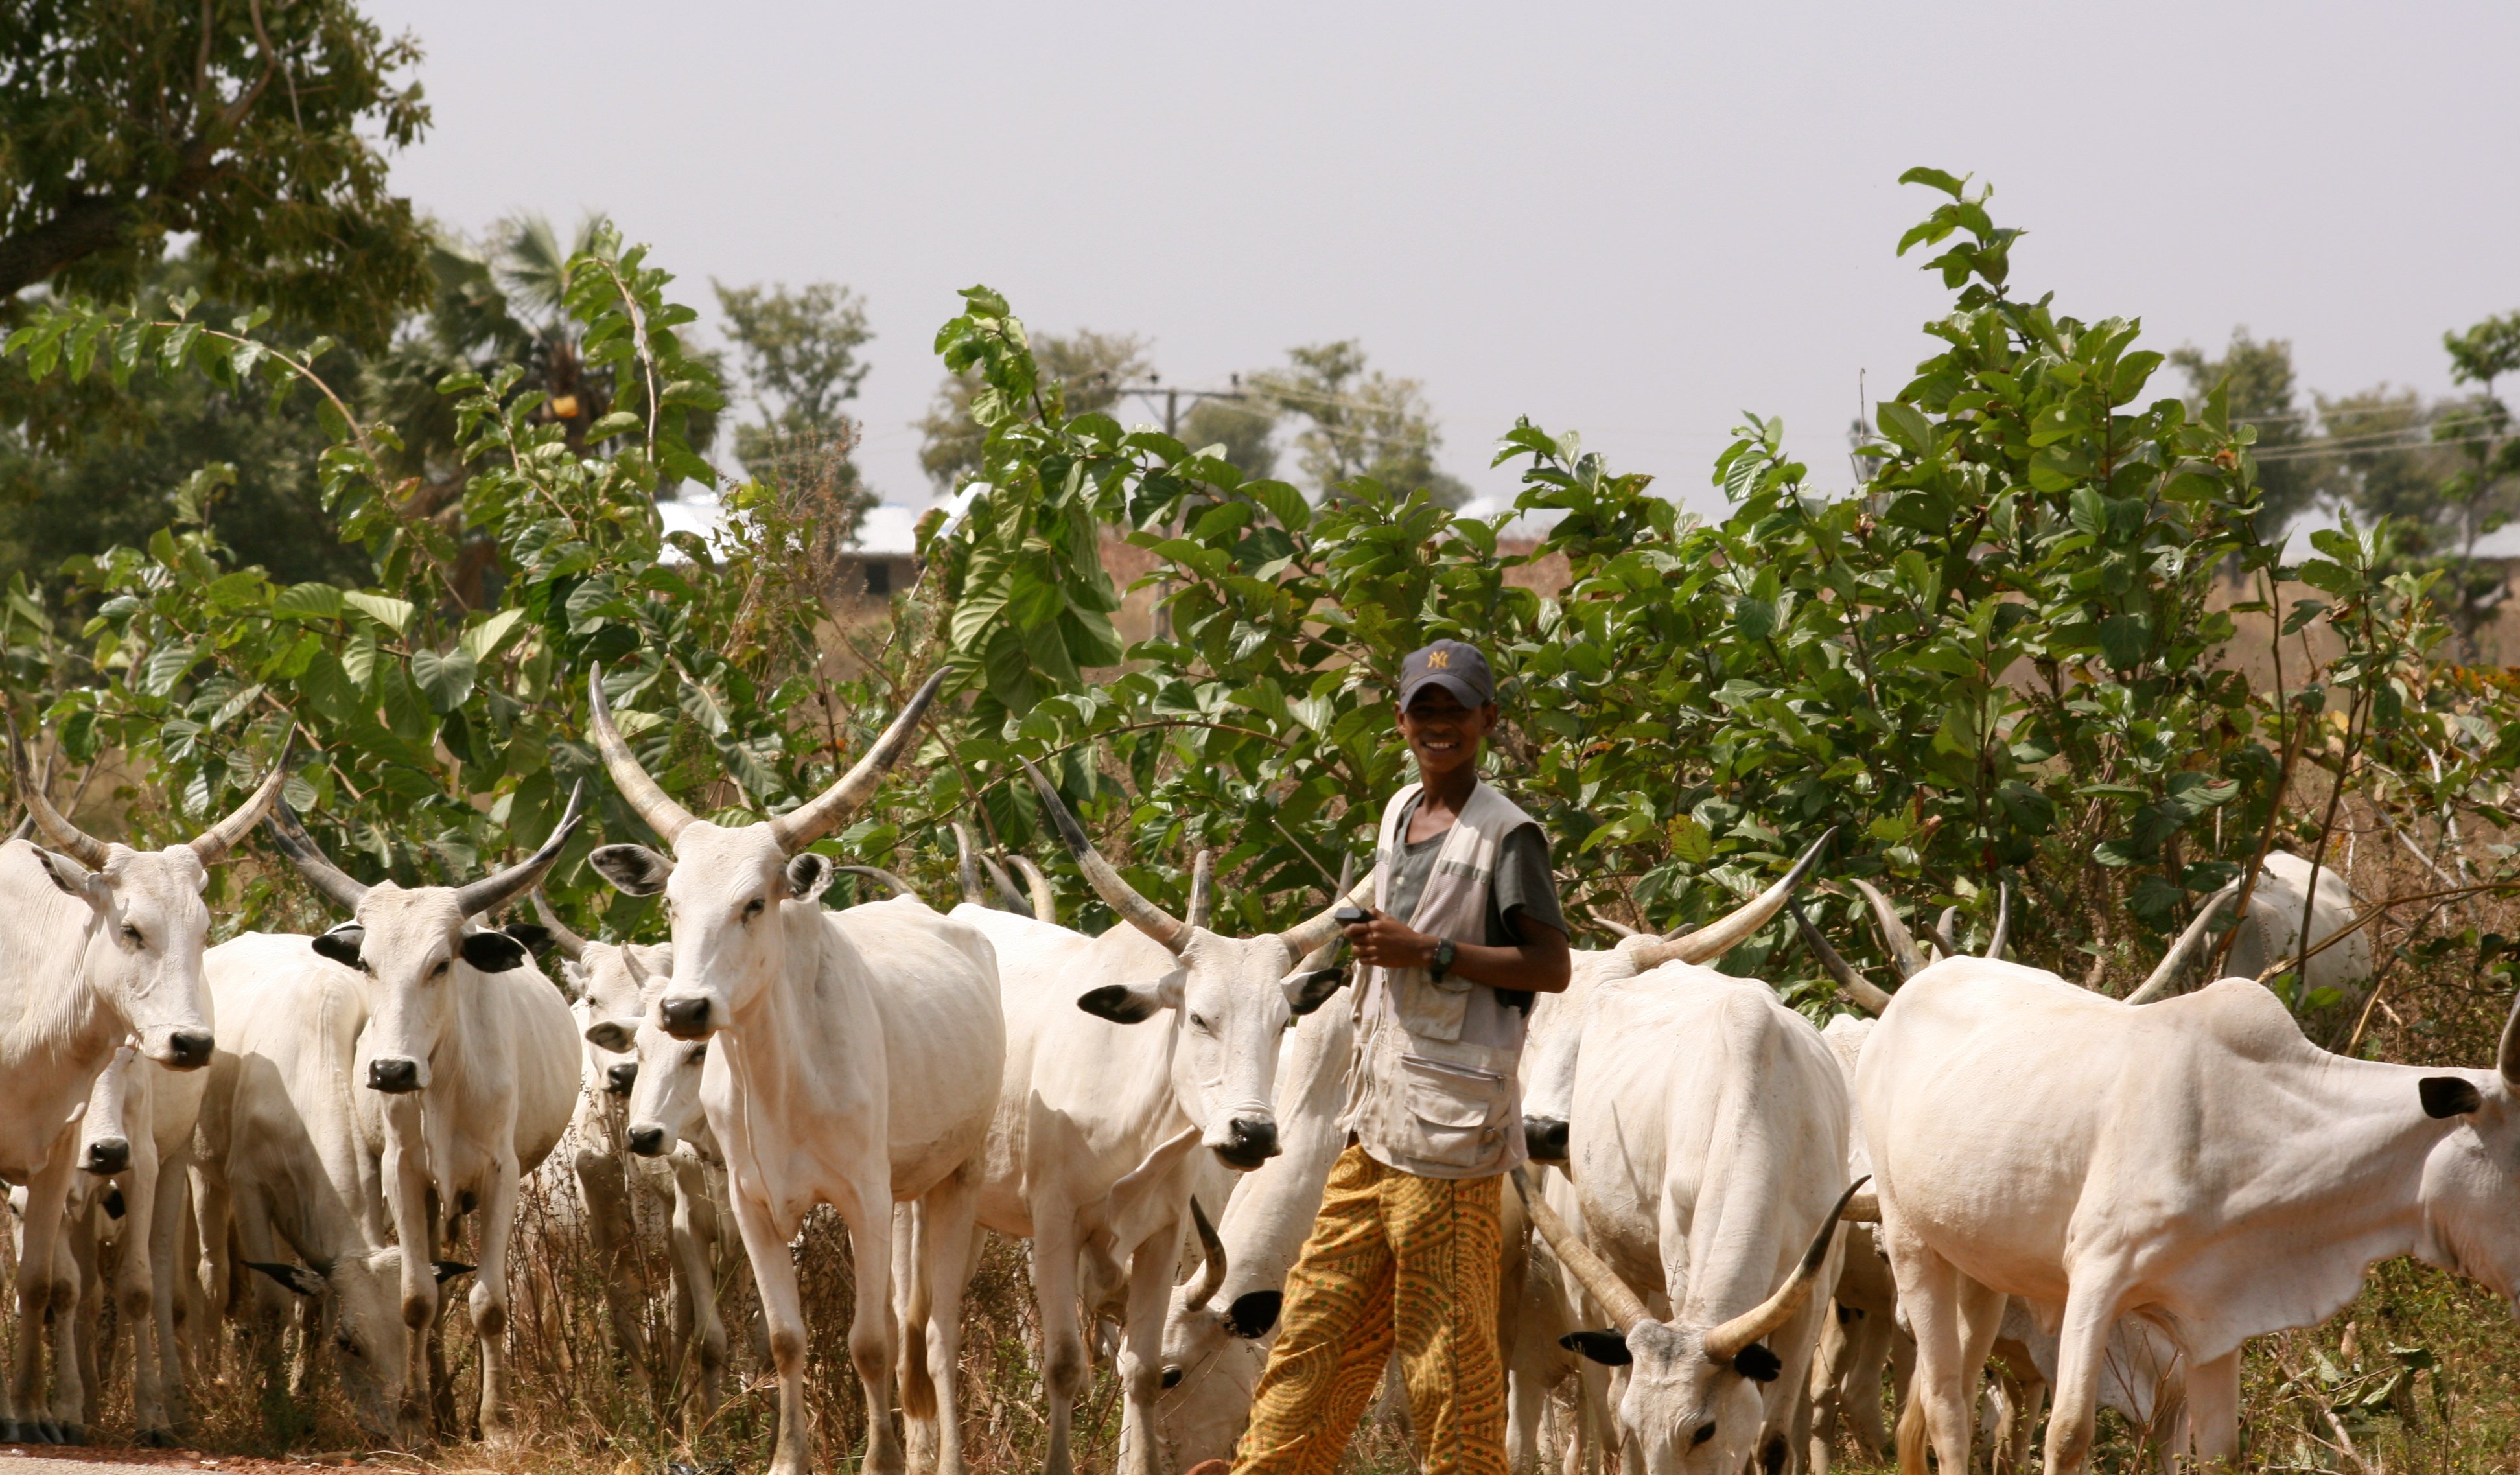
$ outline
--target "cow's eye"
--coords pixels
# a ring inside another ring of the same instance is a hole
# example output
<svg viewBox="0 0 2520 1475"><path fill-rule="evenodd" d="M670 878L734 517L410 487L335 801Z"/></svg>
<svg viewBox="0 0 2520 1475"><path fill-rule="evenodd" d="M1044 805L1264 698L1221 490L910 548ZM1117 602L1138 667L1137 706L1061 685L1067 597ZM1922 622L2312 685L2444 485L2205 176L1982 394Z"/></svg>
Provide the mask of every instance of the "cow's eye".
<svg viewBox="0 0 2520 1475"><path fill-rule="evenodd" d="M352 1358L363 1358L363 1351L357 1339L345 1334L337 1338L337 1347L342 1355Z"/></svg>
<svg viewBox="0 0 2520 1475"><path fill-rule="evenodd" d="M1193 1028L1202 1032L1208 1032L1210 1028L1209 1022L1201 1015L1194 1013L1191 1015L1191 1022Z"/></svg>
<svg viewBox="0 0 2520 1475"><path fill-rule="evenodd" d="M765 908L764 902L757 898L747 904L742 915L748 920L762 914Z"/></svg>
<svg viewBox="0 0 2520 1475"><path fill-rule="evenodd" d="M430 977L437 977L447 975L451 963L446 960L440 960L433 966L430 972Z"/></svg>
<svg viewBox="0 0 2520 1475"><path fill-rule="evenodd" d="M124 940L135 947L143 946L144 938L140 929L136 925L125 923L121 929L121 934Z"/></svg>
<svg viewBox="0 0 2520 1475"><path fill-rule="evenodd" d="M693 1048L687 1057L688 1061L695 1064L704 1061L707 1051L707 1047L705 1042Z"/></svg>
<svg viewBox="0 0 2520 1475"><path fill-rule="evenodd" d="M1701 1445L1709 1441L1714 1437L1717 1427L1714 1421L1708 1421L1696 1427L1692 1434L1691 1445Z"/></svg>

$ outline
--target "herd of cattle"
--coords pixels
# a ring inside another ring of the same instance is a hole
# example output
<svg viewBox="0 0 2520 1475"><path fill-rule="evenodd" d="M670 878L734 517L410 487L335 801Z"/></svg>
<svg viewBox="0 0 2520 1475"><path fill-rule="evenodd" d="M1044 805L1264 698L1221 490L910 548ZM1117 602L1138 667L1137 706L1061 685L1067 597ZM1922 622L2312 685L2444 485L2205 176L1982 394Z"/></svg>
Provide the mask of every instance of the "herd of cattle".
<svg viewBox="0 0 2520 1475"><path fill-rule="evenodd" d="M1072 1412L1106 1324L1123 1404L1120 1471L1148 1475L1231 1452L1333 1157L1352 1038L1332 912L1371 893L1372 875L1284 932L1239 939L1212 931L1205 857L1183 918L1132 890L1035 773L1032 780L1084 875L1125 923L1093 938L1058 925L1039 871L988 907L967 860L964 903L940 915L911 892L838 911L819 903L837 867L808 846L846 824L908 744L939 684L931 679L851 772L812 802L767 823L733 827L691 815L645 772L614 727L596 674L591 729L612 782L663 846L603 845L589 863L622 892L665 897L669 944L586 941L542 907L537 884L581 821L580 800L525 862L457 888L361 884L323 857L280 797L287 757L244 807L192 843L148 853L91 838L51 807L11 732L18 793L46 842L0 846L0 1169L19 1207L18 1334L0 1403L0 1438L77 1440L96 1380L95 1306L110 1293L129 1340L140 1437L168 1440L186 1408L179 1287L270 1336L292 1321L374 1440L418 1443L444 1389L433 1337L447 1286L465 1275L485 1440L518 1439L504 1342L519 1183L568 1140L598 1254L627 1254L628 1192L671 1202L674 1324L702 1410L717 1404L729 1354L709 1245L727 1214L745 1252L779 1392L774 1475L811 1469L795 1238L814 1206L831 1204L850 1233L856 1305L846 1346L868 1403L868 1469L965 1475L955 1383L962 1301L985 1229L1030 1240L1051 1475L1067 1475ZM2520 1012L2492 1070L2428 1072L2322 1052L2274 995L2244 976L2178 992L2209 930L2200 917L2129 1003L2006 960L2002 910L1974 953L1948 912L1920 945L1888 899L1859 880L1901 975L1894 993L1852 970L1793 905L1819 846L1772 887L1705 928L1577 953L1571 987L1535 1007L1522 1073L1533 1169L1512 1176L1502 1303L1513 1467L1535 1469L1548 1424L1572 1475L1614 1448L1653 1474L1823 1468L1838 1424L1880 1449L1884 1367L1897 1374L1901 1468L1967 1470L1974 1440L2018 1469L2048 1396L2047 1470L2084 1469L2101 1402L2148 1423L2165 1457L2234 1455L2242 1342L2335 1314L2377 1259L2411 1254L2511 1295L2520 1285ZM203 871L258 826L347 919L318 937L249 933L210 948ZM2262 971L2345 928L2355 907L2341 880L2279 853L2252 892L2227 970ZM1857 1007L1819 1029L1764 985L1711 965L1786 912ZM2351 990L2371 964L2360 932L2310 960L2311 985ZM644 1315L630 1276L614 1276L614 1334L634 1343ZM438 1259L470 1215L477 1267ZM485 920L530 899L543 927ZM563 955L559 988L533 961L547 943ZM98 1282L105 1235L121 1242L110 1287Z"/></svg>

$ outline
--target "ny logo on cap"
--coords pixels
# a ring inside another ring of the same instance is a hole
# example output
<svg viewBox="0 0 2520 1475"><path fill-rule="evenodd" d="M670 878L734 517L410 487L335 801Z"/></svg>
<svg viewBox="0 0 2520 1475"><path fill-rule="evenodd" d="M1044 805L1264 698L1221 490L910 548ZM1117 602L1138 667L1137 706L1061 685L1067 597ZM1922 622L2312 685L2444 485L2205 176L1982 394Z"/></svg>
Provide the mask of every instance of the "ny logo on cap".
<svg viewBox="0 0 2520 1475"><path fill-rule="evenodd" d="M1449 652L1441 649L1428 651L1426 664L1429 669L1449 669Z"/></svg>

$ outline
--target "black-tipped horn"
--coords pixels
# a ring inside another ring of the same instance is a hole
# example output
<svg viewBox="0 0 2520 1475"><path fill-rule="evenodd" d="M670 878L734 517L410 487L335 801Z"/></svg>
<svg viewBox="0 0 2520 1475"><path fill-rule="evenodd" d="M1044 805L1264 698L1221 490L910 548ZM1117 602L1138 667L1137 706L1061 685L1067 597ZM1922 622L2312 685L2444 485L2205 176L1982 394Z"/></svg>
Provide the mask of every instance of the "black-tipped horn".
<svg viewBox="0 0 2520 1475"><path fill-rule="evenodd" d="M1796 902L1789 902L1788 911L1803 940L1853 1004L1877 1017L1888 1007L1892 997L1872 984L1847 962L1809 920Z"/></svg>
<svg viewBox="0 0 2520 1475"><path fill-rule="evenodd" d="M676 836L695 820L690 812L670 797L641 765L614 724L603 687L603 669L599 662L590 671L589 691L590 706L589 729L608 773L622 796L670 850Z"/></svg>
<svg viewBox="0 0 2520 1475"><path fill-rule="evenodd" d="M1884 936L1894 964L1903 982L1927 964L1913 938L1884 896L1867 880L1856 879L1851 882L1867 900Z"/></svg>
<svg viewBox="0 0 2520 1475"><path fill-rule="evenodd" d="M295 748L296 730L292 724L284 741L284 747L265 778L242 805L189 844L204 865L218 862L258 824L278 800L287 780Z"/></svg>
<svg viewBox="0 0 2520 1475"><path fill-rule="evenodd" d="M1844 1211L1869 1178L1868 1174L1849 1186L1823 1220L1800 1263L1782 1285L1759 1306L1709 1330L1702 1341L1709 1359L1729 1364L1752 1344L1779 1329L1807 1302L1823 1265Z"/></svg>
<svg viewBox="0 0 2520 1475"><path fill-rule="evenodd" d="M537 884L530 892L531 903L538 920L552 936L554 943L568 960L581 960L589 941L568 927L550 906L541 887Z"/></svg>
<svg viewBox="0 0 2520 1475"><path fill-rule="evenodd" d="M21 797L29 817L59 851L93 871L104 869L110 846L79 829L54 808L28 764L21 738L5 702L0 702L0 721L5 719L14 778Z"/></svg>
<svg viewBox="0 0 2520 1475"><path fill-rule="evenodd" d="M1172 952L1179 953L1188 941L1188 927L1131 887L1096 847L1044 774L1028 760L1021 761L1062 840L1097 894L1124 919Z"/></svg>
<svg viewBox="0 0 2520 1475"><path fill-rule="evenodd" d="M308 835L292 808L283 798L276 800L263 822L276 846L319 892L346 911L355 913L369 888L338 870Z"/></svg>
<svg viewBox="0 0 2520 1475"><path fill-rule="evenodd" d="M1809 847L1786 875L1724 917L1683 936L1626 943L1621 945L1641 971L1673 961L1694 963L1710 963L1757 932L1775 916L1813 869L1820 854L1837 832L1834 826Z"/></svg>
<svg viewBox="0 0 2520 1475"><path fill-rule="evenodd" d="M823 793L794 810L770 822L774 837L785 853L792 854L846 823L867 802L884 776L911 747L916 731L945 681L945 670L932 673L898 712L864 757Z"/></svg>
<svg viewBox="0 0 2520 1475"><path fill-rule="evenodd" d="M480 878L458 889L456 902L462 915L469 917L486 914L536 883L559 857L584 816L584 785L582 781L573 786L563 817L539 849L522 862L489 877Z"/></svg>
<svg viewBox="0 0 2520 1475"><path fill-rule="evenodd" d="M1937 949L1936 960L1960 956L1960 950L1955 940L1954 925L1958 915L1958 908L1955 905L1946 908L1929 930L1925 942Z"/></svg>
<svg viewBox="0 0 2520 1475"><path fill-rule="evenodd" d="M917 890L904 877L883 869L860 865L840 865L833 868L839 872L864 876L884 884L898 897L922 900Z"/></svg>
<svg viewBox="0 0 2520 1475"><path fill-rule="evenodd" d="M1224 1243L1194 1194L1190 1201L1192 1223L1202 1251L1202 1269L1200 1276L1190 1292L1186 1304L1193 1308L1206 1306L1222 1287L1230 1268Z"/></svg>

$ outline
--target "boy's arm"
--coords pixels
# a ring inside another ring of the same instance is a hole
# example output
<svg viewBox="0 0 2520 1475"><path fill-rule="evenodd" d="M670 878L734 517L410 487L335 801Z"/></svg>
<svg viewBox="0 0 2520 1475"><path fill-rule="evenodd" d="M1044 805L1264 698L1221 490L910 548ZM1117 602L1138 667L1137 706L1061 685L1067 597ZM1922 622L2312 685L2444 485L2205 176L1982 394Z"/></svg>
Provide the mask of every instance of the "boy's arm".
<svg viewBox="0 0 2520 1475"><path fill-rule="evenodd" d="M1458 943L1448 975L1505 990L1538 993L1561 993L1569 983L1571 964L1566 934L1527 916L1517 919L1517 929L1526 940L1514 946L1493 946ZM1358 961L1387 967L1424 967L1430 964L1438 940L1379 914L1368 921L1344 929Z"/></svg>

